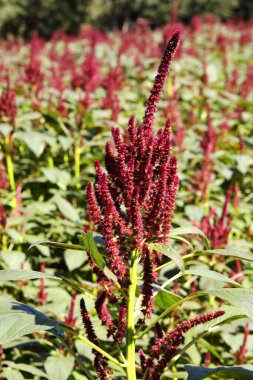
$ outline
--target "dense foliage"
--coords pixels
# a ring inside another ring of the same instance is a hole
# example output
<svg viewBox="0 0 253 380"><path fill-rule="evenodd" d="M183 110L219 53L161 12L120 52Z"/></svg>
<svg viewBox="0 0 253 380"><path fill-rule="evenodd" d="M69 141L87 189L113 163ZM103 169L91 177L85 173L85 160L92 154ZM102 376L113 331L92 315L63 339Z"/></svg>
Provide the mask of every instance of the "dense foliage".
<svg viewBox="0 0 253 380"><path fill-rule="evenodd" d="M0 119L0 142L1 146L0 179L1 288L0 307L1 377L5 379L40 378L82 380L89 378L77 357L75 363L67 349L75 350L93 374L93 354L84 337L79 305L81 299L83 321L86 327L88 311L102 348L116 358L120 357L118 345L112 345L112 336L107 337L107 329L111 327L105 303L111 294L100 293L101 279L97 270L90 272L90 264L102 269L105 251L99 231L105 239L109 226L95 220L92 195L88 188L88 208L84 191L88 182L94 182L94 160L104 161L104 148L112 132L116 149L120 152L120 137L115 127L119 127L126 143L131 146L126 127L133 113L137 124L141 123L156 67L168 39L176 28L181 30L182 43L177 51L159 108L158 117L154 126L155 133L164 126L167 119L171 120L172 155L177 157L179 183L169 245L167 241L153 241L153 232L160 236L156 220L151 216L162 217L159 208L148 209L149 217L144 220L147 241L152 249L161 253L160 275L155 287L153 320L165 312L162 328L166 338L174 343L173 358L179 346L183 349L177 364L172 362L163 379L186 378L184 364L206 365L206 369L193 372L193 367L186 367L190 379L207 377L212 370L222 378L227 378L227 366L237 365L237 376L252 378L252 368L243 364L253 364L251 331L252 307L252 203L252 110L253 90L251 45L253 38L252 24L240 22L223 25L208 17L204 22L195 17L189 27L178 24L151 31L142 19L132 32L102 33L90 27L83 28L77 37L70 37L62 32L55 34L49 42L36 37L26 43L15 41L2 42L0 48L3 61L1 68ZM154 332L142 330L143 322L148 325L151 303L144 303L139 298L140 327L138 345L140 356L136 364L139 371L145 360L144 353L154 347ZM123 167L117 170L107 143L106 164L116 194L120 187L126 211L128 203ZM103 203L104 179L96 163L95 190L104 218L113 206ZM119 276L124 291L124 266L117 274L117 261L103 274L113 281ZM115 372L112 378L124 379L124 368L115 361L108 366ZM118 295L113 293L110 300L112 307L112 321L116 319ZM184 348L198 333L200 339L184 354ZM108 248L111 263L115 258L115 239ZM127 244L132 234L125 230L120 244ZM231 323L221 327L211 321L215 315L220 323L230 319ZM156 142L162 147L167 134L166 129ZM151 112L146 111L143 122L148 129ZM52 328L52 339L47 341L43 331ZM173 190L167 190L168 198L173 209ZM134 154L137 162L141 162L138 143ZM149 257L146 252L143 267L150 268ZM140 220L131 220L133 230L139 227ZM144 287L150 282L148 278L141 293L145 295L151 290ZM142 239L137 231L133 245ZM209 322L207 330L199 329L204 322ZM35 245L27 249L40 239L45 245ZM95 232L95 242L87 230ZM138 181L144 175L139 167ZM219 309L226 314L211 314ZM124 321L124 303L120 315ZM62 327L68 347L62 339ZM162 333L157 325L156 337ZM174 169L170 160L170 176ZM205 234L211 243L207 247ZM171 355L163 346L164 354ZM171 183L177 186L175 176ZM13 303L11 297L21 303ZM220 367L213 369L210 363Z"/></svg>

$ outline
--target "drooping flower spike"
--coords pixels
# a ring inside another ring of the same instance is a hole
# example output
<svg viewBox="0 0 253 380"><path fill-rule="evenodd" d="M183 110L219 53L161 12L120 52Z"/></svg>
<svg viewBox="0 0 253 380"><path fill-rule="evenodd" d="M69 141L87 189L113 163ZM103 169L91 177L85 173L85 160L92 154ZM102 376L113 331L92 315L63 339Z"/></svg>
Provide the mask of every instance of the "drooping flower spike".
<svg viewBox="0 0 253 380"><path fill-rule="evenodd" d="M162 338L157 338L154 345L152 346L149 357L146 361L146 366L142 366L143 373L148 370L149 371L147 379L152 380L159 380L166 367L171 360L175 355L179 347L183 340L183 334L185 333L194 327L212 320L222 316L225 312L221 310L216 311L208 313L192 318L187 321L183 321L170 331Z"/></svg>

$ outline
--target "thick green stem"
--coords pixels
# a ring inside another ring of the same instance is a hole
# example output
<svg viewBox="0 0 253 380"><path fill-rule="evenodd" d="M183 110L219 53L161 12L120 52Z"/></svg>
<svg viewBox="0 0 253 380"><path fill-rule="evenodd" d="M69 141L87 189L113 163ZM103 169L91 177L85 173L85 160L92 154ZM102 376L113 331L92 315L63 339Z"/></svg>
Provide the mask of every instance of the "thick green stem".
<svg viewBox="0 0 253 380"><path fill-rule="evenodd" d="M92 348L94 349L116 365L120 367L124 367L127 365L124 363L122 363L118 361L118 360L114 358L105 351L93 343L83 336L82 335L78 335L78 338L84 342Z"/></svg>
<svg viewBox="0 0 253 380"><path fill-rule="evenodd" d="M128 295L127 321L126 349L126 353L127 367L126 369L127 373L127 380L136 380L135 356L135 314L134 316L135 308L135 298L137 282L137 265L138 261L137 252L133 251L131 254L130 277L130 283Z"/></svg>
<svg viewBox="0 0 253 380"><path fill-rule="evenodd" d="M75 160L75 178L78 180L80 180L80 146L78 145L76 145L74 154ZM76 186L78 190L81 186L79 182L77 182Z"/></svg>
<svg viewBox="0 0 253 380"><path fill-rule="evenodd" d="M179 306L185 302L194 298L196 298L207 294L207 292L201 291L199 292L197 292L186 297L181 299L168 308L161 314L153 320L147 328L141 332L142 331L138 331L136 337L136 339L140 339L141 338L146 334L161 320L171 311L175 308Z"/></svg>
<svg viewBox="0 0 253 380"><path fill-rule="evenodd" d="M8 177L10 185L11 190L14 192L15 192L16 188L14 173L13 163L10 151L7 148L6 158L6 162ZM14 193L14 195L11 200L10 203L11 206L14 211L16 208L16 194Z"/></svg>
<svg viewBox="0 0 253 380"><path fill-rule="evenodd" d="M15 185L14 172L12 158L10 152L7 152L6 156L6 160L8 176L10 184L11 190L14 191L15 191Z"/></svg>
<svg viewBox="0 0 253 380"><path fill-rule="evenodd" d="M48 156L48 165L50 169L54 168L54 161L52 157L50 156Z"/></svg>

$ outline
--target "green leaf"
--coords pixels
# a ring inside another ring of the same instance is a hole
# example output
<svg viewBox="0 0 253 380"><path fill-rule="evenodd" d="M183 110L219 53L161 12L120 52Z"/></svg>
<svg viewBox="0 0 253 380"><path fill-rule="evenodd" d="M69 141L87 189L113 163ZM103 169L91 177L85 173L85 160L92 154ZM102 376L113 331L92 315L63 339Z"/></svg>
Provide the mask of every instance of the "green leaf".
<svg viewBox="0 0 253 380"><path fill-rule="evenodd" d="M15 135L17 138L25 142L25 143L28 147L34 154L37 158L42 154L46 146L44 134L34 131L30 131L28 132L17 132Z"/></svg>
<svg viewBox="0 0 253 380"><path fill-rule="evenodd" d="M192 223L197 220L198 221L200 221L204 215L204 211L203 208L200 207L195 205L187 205L185 208L185 213L188 217Z"/></svg>
<svg viewBox="0 0 253 380"><path fill-rule="evenodd" d="M51 356L46 359L44 366L50 380L67 380L72 371L74 367L74 358L70 357L58 356Z"/></svg>
<svg viewBox="0 0 253 380"><path fill-rule="evenodd" d="M95 243L94 238L91 232L87 232L79 236L79 242L85 247L87 251L90 255L95 265L102 270L104 270L105 264L103 257L99 252Z"/></svg>
<svg viewBox="0 0 253 380"><path fill-rule="evenodd" d="M28 247L28 251L32 248L36 247L38 245L43 245L52 247L57 248L64 249L68 249L82 251L83 249L83 245L79 245L68 243L62 243L51 241L44 239L45 240L40 240L31 244L29 248Z"/></svg>
<svg viewBox="0 0 253 380"><path fill-rule="evenodd" d="M106 277L114 282L117 282L118 280L115 274L106 266L105 265L103 271Z"/></svg>
<svg viewBox="0 0 253 380"><path fill-rule="evenodd" d="M24 121L32 121L37 120L41 118L41 113L39 112L34 111L30 111L28 112L27 112L23 114L18 117L18 120L21 124L21 122L24 123Z"/></svg>
<svg viewBox="0 0 253 380"><path fill-rule="evenodd" d="M241 366L232 366L230 367L226 366L222 366L213 368L201 367L190 365L185 365L185 368L188 373L188 377L187 380L201 380L207 378L221 379L240 380L253 380L253 366L249 365Z"/></svg>
<svg viewBox="0 0 253 380"><path fill-rule="evenodd" d="M24 264L26 259L26 255L22 252L16 251L4 251L0 252L0 258L4 261L7 266L13 269L18 269ZM1 281L1 277L0 279Z"/></svg>
<svg viewBox="0 0 253 380"><path fill-rule="evenodd" d="M83 251L85 250L80 251L68 249L64 251L64 259L69 271L71 271L78 268L82 266L87 259L87 254Z"/></svg>
<svg viewBox="0 0 253 380"><path fill-rule="evenodd" d="M241 313L245 315L251 319L253 319L253 290L251 289L226 288L221 288L223 289L217 289L210 291L210 295L211 294L224 300L237 307L241 312Z"/></svg>
<svg viewBox="0 0 253 380"><path fill-rule="evenodd" d="M211 279L218 281L229 283L234 285L237 286L241 287L242 285L224 275L217 272L216 271L208 270L198 268L196 269L185 270L184 274L188 274L192 275L199 276Z"/></svg>
<svg viewBox="0 0 253 380"><path fill-rule="evenodd" d="M3 136L7 136L13 129L13 128L10 124L4 123L0 123L0 132Z"/></svg>
<svg viewBox="0 0 253 380"><path fill-rule="evenodd" d="M87 380L89 379L85 376L81 374L76 371L74 371L73 370L72 375L74 378L74 380Z"/></svg>
<svg viewBox="0 0 253 380"><path fill-rule="evenodd" d="M49 318L45 315L29 306L18 302L6 297L0 297L0 344L4 344L28 334L40 331L50 330L56 327L59 323Z"/></svg>
<svg viewBox="0 0 253 380"><path fill-rule="evenodd" d="M209 247L209 242L203 231L198 228L194 226L182 226L184 227L179 227L171 230L170 238L171 236L171 238L176 236L192 234L199 235L202 239L207 247L208 249Z"/></svg>
<svg viewBox="0 0 253 380"><path fill-rule="evenodd" d="M55 202L59 210L66 218L71 220L74 222L79 222L80 220L79 215L74 207L68 201L61 197L58 196L54 198L54 202Z"/></svg>
<svg viewBox="0 0 253 380"><path fill-rule="evenodd" d="M56 184L62 189L66 189L66 188L70 182L71 178L70 174L65 170L60 170L57 168L43 168L42 170L45 176L49 182Z"/></svg>
<svg viewBox="0 0 253 380"><path fill-rule="evenodd" d="M249 261L253 261L253 256L251 253L243 252L237 250L229 249L212 249L214 250L209 250L201 251L201 253L208 254L215 254L225 256L238 258L243 259Z"/></svg>
<svg viewBox="0 0 253 380"><path fill-rule="evenodd" d="M170 239L173 240L179 241L187 244L191 249L192 251L193 249L193 247L191 243L186 239L180 236L170 236Z"/></svg>
<svg viewBox="0 0 253 380"><path fill-rule="evenodd" d="M181 299L181 297L170 292L164 290L160 290L155 297L155 306L156 306L160 309L165 310L170 307L174 304Z"/></svg>
<svg viewBox="0 0 253 380"><path fill-rule="evenodd" d="M32 365L25 364L21 363L12 363L8 362L8 366L15 369L26 372L33 375L47 378L48 377L46 373L42 371L38 368Z"/></svg>
<svg viewBox="0 0 253 380"><path fill-rule="evenodd" d="M61 280L60 277L59 277L45 273L35 271L16 269L8 269L6 270L0 270L0 281L8 281L27 280L31 279L48 278L60 280Z"/></svg>
<svg viewBox="0 0 253 380"><path fill-rule="evenodd" d="M153 244L149 244L148 247L150 250L154 250L161 253L166 256L170 258L177 266L181 271L184 271L184 262L179 253L168 243L151 243Z"/></svg>
<svg viewBox="0 0 253 380"><path fill-rule="evenodd" d="M22 374L18 370L11 368L7 367L9 368L4 368L2 372L0 372L0 377L1 375L4 379L11 380L25 380L25 379Z"/></svg>

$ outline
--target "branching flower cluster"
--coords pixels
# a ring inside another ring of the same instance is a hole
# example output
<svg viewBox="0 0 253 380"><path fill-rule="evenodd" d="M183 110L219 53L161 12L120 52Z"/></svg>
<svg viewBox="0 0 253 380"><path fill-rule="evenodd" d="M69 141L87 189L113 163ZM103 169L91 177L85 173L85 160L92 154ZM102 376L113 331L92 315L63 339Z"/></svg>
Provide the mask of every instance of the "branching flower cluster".
<svg viewBox="0 0 253 380"><path fill-rule="evenodd" d="M113 338L114 345L121 344L126 336L127 358L133 360L134 351L129 348L134 340L134 328L132 316L134 311L133 300L136 294L130 292L136 278L133 274L133 257L137 257L142 264L143 269L142 273L141 310L144 316L138 323L146 323L146 319L151 316L153 305L153 285L158 275L154 270L159 264L161 260L161 254L155 251L150 250L148 245L152 242L168 242L178 185L177 164L176 158L171 156L170 121L166 121L165 129L161 129L154 135L153 124L157 107L169 69L171 61L179 41L179 33L175 32L172 36L165 51L147 103L141 126L136 124L132 116L129 121L126 133L122 137L119 128L112 128L112 135L113 143L107 143L105 159L106 173L102 168L99 161L95 161L95 184L88 183L87 188L88 210L90 218L97 227L104 240L106 247L106 263L115 276L123 292L120 296L115 293L115 284L105 276L102 270L98 268L90 261L93 269L103 290L99 294L95 302L96 312L103 326L107 327L107 336ZM152 380L159 379L168 363L176 353L183 338L183 333L195 326L221 316L224 312L218 311L200 316L181 323L170 332L164 336L161 328L157 328L157 339L151 348L150 357L146 359L144 352L140 351L140 359L144 378ZM86 308L84 300L81 300L81 312L84 326L89 340L100 347L100 342L94 331L91 320ZM95 357L94 366L100 379L107 380L109 373L107 369L107 358L103 357L98 351L94 350ZM127 379L132 378L128 369Z"/></svg>
<svg viewBox="0 0 253 380"><path fill-rule="evenodd" d="M110 262L110 267L114 274L122 281L127 275L128 246L132 250L137 249L145 251L145 243L157 237L161 240L166 240L170 231L172 217L174 209L178 183L176 158L170 156L170 124L168 120L164 129L159 129L157 136L153 135L153 122L158 103L165 80L168 73L169 65L178 42L178 36L176 32L170 41L164 55L153 87L147 103L142 125L136 126L134 118L130 118L127 133L122 137L118 128L112 128L113 145L107 142L105 162L108 175L102 169L99 162L95 162L96 175L94 189L90 183L87 188L87 194L90 216L97 226L105 241Z"/></svg>

